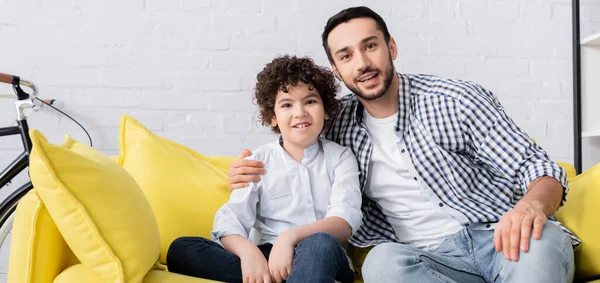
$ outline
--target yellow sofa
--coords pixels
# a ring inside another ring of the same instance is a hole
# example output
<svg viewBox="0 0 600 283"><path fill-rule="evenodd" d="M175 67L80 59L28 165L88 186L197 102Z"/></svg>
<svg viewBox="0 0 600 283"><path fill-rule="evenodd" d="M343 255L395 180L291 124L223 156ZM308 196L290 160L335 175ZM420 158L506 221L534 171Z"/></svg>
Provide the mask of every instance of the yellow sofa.
<svg viewBox="0 0 600 283"><path fill-rule="evenodd" d="M130 117L124 117L121 123L120 141L121 151L119 156L112 158L136 179L148 200L157 220L160 237L160 256L154 259L156 263L147 271L141 283L175 282L190 283L211 281L179 275L168 272L164 257L169 244L175 237L192 235L208 237L215 210L227 200L228 192L225 174L228 164L237 157L212 157L204 156L185 147L154 135ZM36 188L28 193L18 205L13 230L8 277L9 283L86 282L105 282L94 267L80 262L58 227L55 220ZM593 211L598 212L597 204L600 200L600 164L579 176L574 176L573 166L565 163L560 164L568 171L571 189L567 204L557 214L558 218L583 239L583 244L576 249L577 279L583 283L600 278L600 239L596 238L600 231L593 216ZM351 248L349 252L359 268L368 250ZM43 173L31 169L32 176ZM185 222L184 218L196 220L190 223ZM183 189L179 186L186 183L191 184ZM194 178L194 172L202 178ZM202 203L197 206L190 203Z"/></svg>

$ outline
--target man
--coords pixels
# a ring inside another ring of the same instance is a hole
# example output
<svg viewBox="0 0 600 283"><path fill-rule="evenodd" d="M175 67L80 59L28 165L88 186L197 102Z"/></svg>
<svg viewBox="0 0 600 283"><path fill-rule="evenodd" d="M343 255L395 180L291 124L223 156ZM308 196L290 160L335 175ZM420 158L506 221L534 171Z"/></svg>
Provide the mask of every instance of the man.
<svg viewBox="0 0 600 283"><path fill-rule="evenodd" d="M375 246L368 255L361 269L366 282L571 282L574 273L573 248L580 241L554 219L553 214L565 201L568 190L565 172L508 117L496 97L489 91L474 83L425 75L396 74L393 62L397 56L397 47L382 18L367 7L355 7L341 11L328 20L322 38L333 72L353 93L342 98L340 112L326 136L331 140L351 148L359 161L361 187L363 191L363 225L349 242L358 247ZM231 164L229 183L233 190L259 178L256 174L262 174L261 164L239 159Z"/></svg>

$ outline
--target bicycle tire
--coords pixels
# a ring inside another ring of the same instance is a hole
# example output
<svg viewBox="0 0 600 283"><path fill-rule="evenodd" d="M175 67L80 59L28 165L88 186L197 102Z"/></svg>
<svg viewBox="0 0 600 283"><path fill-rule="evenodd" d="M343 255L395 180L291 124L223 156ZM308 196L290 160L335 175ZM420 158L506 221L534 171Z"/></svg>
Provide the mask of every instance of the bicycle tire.
<svg viewBox="0 0 600 283"><path fill-rule="evenodd" d="M5 241L8 234L12 229L12 222L16 208L19 202L33 187L32 182L27 182L12 193L0 204L0 247L3 247Z"/></svg>

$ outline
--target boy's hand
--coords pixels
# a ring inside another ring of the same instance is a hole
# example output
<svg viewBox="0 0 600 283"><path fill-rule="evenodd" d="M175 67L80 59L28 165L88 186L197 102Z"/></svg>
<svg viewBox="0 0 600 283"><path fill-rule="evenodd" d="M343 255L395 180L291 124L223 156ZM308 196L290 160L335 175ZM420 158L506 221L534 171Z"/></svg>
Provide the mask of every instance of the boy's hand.
<svg viewBox="0 0 600 283"><path fill-rule="evenodd" d="M296 245L295 235L292 229L289 229L279 235L271 251L269 258L269 269L272 277L274 281L279 283L287 279L290 274L291 274L294 249Z"/></svg>
<svg viewBox="0 0 600 283"><path fill-rule="evenodd" d="M233 190L247 187L249 182L257 182L261 179L259 175L265 174L264 165L262 162L253 160L245 160L245 158L251 155L251 152L246 148L242 153L240 159L231 162L229 167L228 174L228 179L229 189L233 191Z"/></svg>
<svg viewBox="0 0 600 283"><path fill-rule="evenodd" d="M253 251L241 257L240 256L243 279L243 283L270 283L272 282L268 264L266 259L262 253Z"/></svg>

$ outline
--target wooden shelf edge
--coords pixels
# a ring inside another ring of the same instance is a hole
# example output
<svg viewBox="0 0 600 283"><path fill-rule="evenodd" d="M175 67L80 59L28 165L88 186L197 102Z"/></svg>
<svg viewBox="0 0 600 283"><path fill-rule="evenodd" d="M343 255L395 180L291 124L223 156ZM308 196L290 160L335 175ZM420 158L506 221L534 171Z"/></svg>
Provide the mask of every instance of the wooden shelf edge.
<svg viewBox="0 0 600 283"><path fill-rule="evenodd" d="M600 46L600 32L588 36L582 40L581 41L581 45L586 46Z"/></svg>

